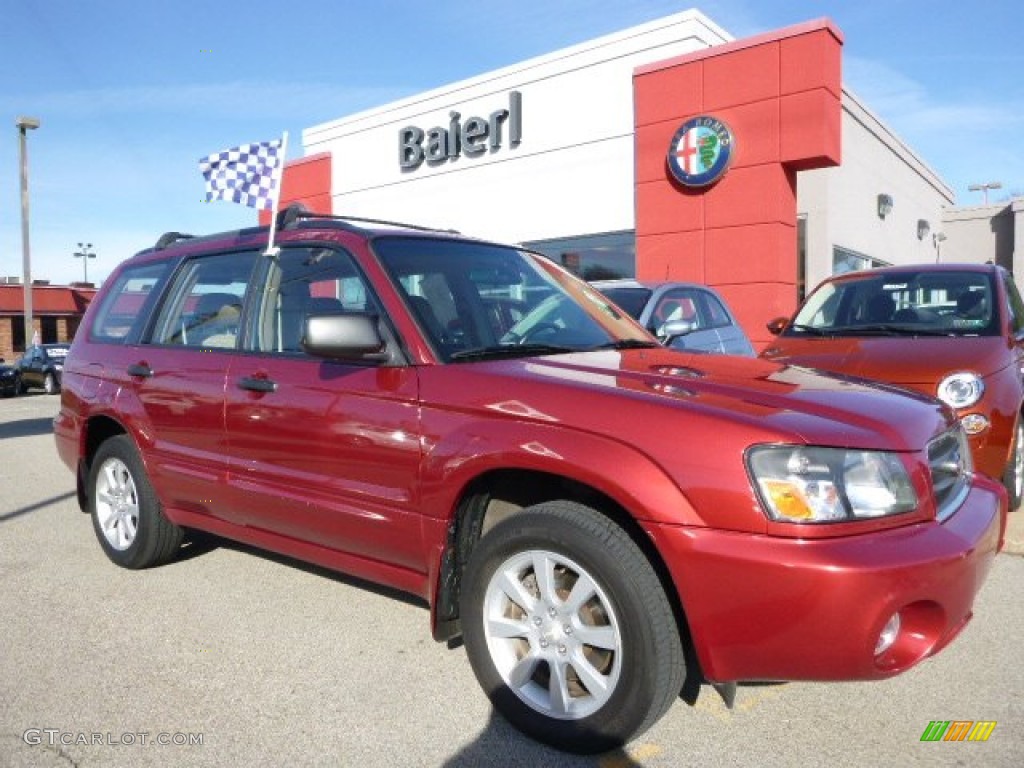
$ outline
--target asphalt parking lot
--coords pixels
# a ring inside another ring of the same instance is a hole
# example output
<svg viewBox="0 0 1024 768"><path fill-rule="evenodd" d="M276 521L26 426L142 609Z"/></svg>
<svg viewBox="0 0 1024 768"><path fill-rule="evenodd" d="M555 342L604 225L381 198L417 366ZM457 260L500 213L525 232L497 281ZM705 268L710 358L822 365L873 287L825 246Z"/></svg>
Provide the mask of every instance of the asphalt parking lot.
<svg viewBox="0 0 1024 768"><path fill-rule="evenodd" d="M462 652L432 642L425 605L315 568L221 542L194 548L172 565L144 572L128 572L108 563L94 539L89 518L77 510L72 476L57 459L50 430L59 399L39 394L0 401L0 766L521 766L594 766L601 768L762 765L1018 766L1024 764L1024 605L1023 521L1015 519L1013 551L1000 555L976 605L976 617L953 646L901 677L877 683L742 686L731 711L707 688L693 707L680 701L660 723L624 752L589 758L566 756L530 742L492 714ZM986 742L921 742L922 733L935 720L996 722Z"/></svg>

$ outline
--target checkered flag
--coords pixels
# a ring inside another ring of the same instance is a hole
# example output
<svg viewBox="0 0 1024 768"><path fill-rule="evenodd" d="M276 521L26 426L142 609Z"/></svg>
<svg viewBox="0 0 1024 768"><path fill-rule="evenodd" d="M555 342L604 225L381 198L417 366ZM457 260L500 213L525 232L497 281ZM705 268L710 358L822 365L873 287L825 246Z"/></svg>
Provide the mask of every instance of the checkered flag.
<svg viewBox="0 0 1024 768"><path fill-rule="evenodd" d="M216 199L226 199L258 209L272 210L275 204L275 193L280 182L284 161L283 139L273 141L247 144L210 155L200 160L200 169L206 181L206 202Z"/></svg>

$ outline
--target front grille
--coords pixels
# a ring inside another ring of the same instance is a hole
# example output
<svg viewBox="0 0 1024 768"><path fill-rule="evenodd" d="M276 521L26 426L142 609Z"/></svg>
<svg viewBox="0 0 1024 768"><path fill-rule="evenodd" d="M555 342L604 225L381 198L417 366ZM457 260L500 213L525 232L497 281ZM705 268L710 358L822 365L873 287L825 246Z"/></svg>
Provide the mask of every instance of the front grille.
<svg viewBox="0 0 1024 768"><path fill-rule="evenodd" d="M937 516L940 521L946 519L956 511L962 503L968 491L972 472L972 465L966 435L959 425L928 443L928 458Z"/></svg>

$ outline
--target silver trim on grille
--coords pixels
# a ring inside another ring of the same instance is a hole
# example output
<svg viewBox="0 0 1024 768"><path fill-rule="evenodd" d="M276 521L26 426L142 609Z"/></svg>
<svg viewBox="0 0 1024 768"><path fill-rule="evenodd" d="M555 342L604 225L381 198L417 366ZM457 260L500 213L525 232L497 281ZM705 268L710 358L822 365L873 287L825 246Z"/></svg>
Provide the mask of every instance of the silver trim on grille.
<svg viewBox="0 0 1024 768"><path fill-rule="evenodd" d="M973 470L970 451L966 435L959 423L955 428L949 430L930 442L928 446L928 459L937 519L943 521L949 518L962 504L969 490L971 477Z"/></svg>

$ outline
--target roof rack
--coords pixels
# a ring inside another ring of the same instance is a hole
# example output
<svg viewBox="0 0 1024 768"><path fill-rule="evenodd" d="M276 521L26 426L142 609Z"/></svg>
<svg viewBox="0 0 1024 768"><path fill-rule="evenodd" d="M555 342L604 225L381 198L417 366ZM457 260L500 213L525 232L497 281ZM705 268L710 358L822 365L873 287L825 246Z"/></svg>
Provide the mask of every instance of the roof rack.
<svg viewBox="0 0 1024 768"><path fill-rule="evenodd" d="M179 240L192 239L194 236L190 234L173 231L170 231L163 234L157 241L153 249L154 250L163 250Z"/></svg>
<svg viewBox="0 0 1024 768"><path fill-rule="evenodd" d="M358 224L380 225L398 227L419 231L432 232L445 232L453 234L461 234L455 229L443 229L388 220L344 215L318 213L310 210L301 203L293 203L278 214L278 230L297 229L302 223L313 220L323 220L352 225L352 229L364 229Z"/></svg>
<svg viewBox="0 0 1024 768"><path fill-rule="evenodd" d="M171 231L166 233L159 238L154 246L140 251L135 255L148 254L168 249L176 243L183 241L188 241L196 244L229 237L236 239L266 233L266 227L250 227L205 235L195 236L190 234Z"/></svg>
<svg viewBox="0 0 1024 768"><path fill-rule="evenodd" d="M458 235L458 231L454 229L442 229L381 219L318 213L310 210L301 203L293 203L278 213L277 228L281 231L302 228L312 228L319 225L346 229L357 232L365 232L368 228L360 225L378 225L396 227L425 232L441 232ZM266 227L257 227L200 236L174 231L169 231L160 236L152 248L145 249L138 254L164 250L181 241L193 240L197 243L227 236L241 237L268 231Z"/></svg>

